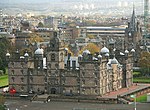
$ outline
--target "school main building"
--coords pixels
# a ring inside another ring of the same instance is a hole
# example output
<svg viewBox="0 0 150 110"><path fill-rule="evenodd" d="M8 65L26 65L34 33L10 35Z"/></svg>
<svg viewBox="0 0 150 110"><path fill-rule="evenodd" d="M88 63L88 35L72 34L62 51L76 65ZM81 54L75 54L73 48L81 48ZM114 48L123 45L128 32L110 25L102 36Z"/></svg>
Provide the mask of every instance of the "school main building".
<svg viewBox="0 0 150 110"><path fill-rule="evenodd" d="M25 53L24 56L20 56L19 50L11 54L7 53L6 55L8 63L9 84L9 88L15 90L19 94L26 94L45 93L50 94L73 95L78 95L97 96L101 96L112 91L116 91L122 88L131 86L133 81L132 70L132 57L134 53L134 50L130 50L131 52L127 50L123 53L117 54L118 52L111 53L111 58L110 55L110 50L104 46L100 51L100 52L94 55L90 54L89 50L85 50L82 54L77 57L72 57L68 52L64 45L63 41L61 41L57 32L54 32L53 36L50 40L49 43L45 49L40 48L36 49L34 53Z"/></svg>

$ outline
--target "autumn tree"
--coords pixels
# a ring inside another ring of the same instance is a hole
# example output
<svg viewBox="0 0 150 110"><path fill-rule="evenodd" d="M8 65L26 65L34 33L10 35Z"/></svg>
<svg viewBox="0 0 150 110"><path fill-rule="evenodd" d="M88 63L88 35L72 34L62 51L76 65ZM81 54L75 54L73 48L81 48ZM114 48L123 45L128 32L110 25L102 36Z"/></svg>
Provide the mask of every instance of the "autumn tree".
<svg viewBox="0 0 150 110"><path fill-rule="evenodd" d="M92 55L93 54L94 54L100 51L100 46L99 48L96 44L92 43L89 43L89 44L81 49L81 51L79 51L79 54L82 54L85 49L86 51L86 49L90 51Z"/></svg>
<svg viewBox="0 0 150 110"><path fill-rule="evenodd" d="M39 22L38 25L38 27L44 27L44 24L41 22Z"/></svg>
<svg viewBox="0 0 150 110"><path fill-rule="evenodd" d="M143 71L142 71L144 75L149 76L150 76L150 53L148 52L142 52L139 60L139 64Z"/></svg>
<svg viewBox="0 0 150 110"><path fill-rule="evenodd" d="M71 54L72 57L74 55L69 46L70 45L65 45L65 49L66 48L69 50L67 52Z"/></svg>
<svg viewBox="0 0 150 110"><path fill-rule="evenodd" d="M90 39L94 39L96 37L93 35L89 34L86 36Z"/></svg>
<svg viewBox="0 0 150 110"><path fill-rule="evenodd" d="M30 36L29 41L30 43L37 42L43 42L44 41L42 37L41 38L38 34L34 33L32 33L28 36Z"/></svg>

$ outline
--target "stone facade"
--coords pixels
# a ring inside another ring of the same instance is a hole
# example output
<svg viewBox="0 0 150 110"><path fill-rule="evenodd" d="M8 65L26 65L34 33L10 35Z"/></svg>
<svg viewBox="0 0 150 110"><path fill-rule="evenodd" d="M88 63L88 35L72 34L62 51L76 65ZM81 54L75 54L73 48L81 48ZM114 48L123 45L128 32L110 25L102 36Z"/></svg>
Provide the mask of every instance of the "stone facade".
<svg viewBox="0 0 150 110"><path fill-rule="evenodd" d="M34 56L30 56L26 52L24 56L20 56L18 51L14 54L10 55L8 67L9 79L9 88L14 88L18 93L23 94L33 93L31 94L38 93L58 94L65 95L82 95L97 96L101 96L107 93L112 91L116 91L122 88L124 82L128 84L124 87L128 87L132 85L132 67L129 65L132 65L132 62L125 63L126 69L126 73L123 72L123 66L119 63L115 57L110 59L108 55L109 51L106 47L102 48L101 52L98 54L93 56L88 50L85 50L82 55L72 60L72 58L68 52L68 55L66 50L65 52L63 40L62 42L56 32L54 32L54 36L50 40L49 44L45 50L39 48L34 52ZM123 77L125 73L125 77ZM128 59L125 60L128 61Z"/></svg>

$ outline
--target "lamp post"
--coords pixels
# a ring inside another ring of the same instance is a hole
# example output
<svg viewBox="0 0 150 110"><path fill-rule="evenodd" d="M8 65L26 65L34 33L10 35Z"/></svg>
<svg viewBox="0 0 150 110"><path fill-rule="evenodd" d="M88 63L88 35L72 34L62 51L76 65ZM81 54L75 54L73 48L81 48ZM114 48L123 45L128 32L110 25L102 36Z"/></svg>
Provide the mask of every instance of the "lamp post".
<svg viewBox="0 0 150 110"><path fill-rule="evenodd" d="M134 110L136 110L137 107L136 102L136 94L134 95L129 96L132 98L134 98Z"/></svg>

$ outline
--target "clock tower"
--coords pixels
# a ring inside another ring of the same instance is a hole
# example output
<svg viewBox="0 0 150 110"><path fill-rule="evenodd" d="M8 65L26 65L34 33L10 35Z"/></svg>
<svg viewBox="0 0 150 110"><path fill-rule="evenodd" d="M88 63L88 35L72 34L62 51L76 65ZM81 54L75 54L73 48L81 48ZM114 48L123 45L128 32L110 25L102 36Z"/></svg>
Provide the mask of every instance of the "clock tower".
<svg viewBox="0 0 150 110"><path fill-rule="evenodd" d="M56 31L55 33L54 31L53 36L52 38L51 38L47 48L47 68L48 82L49 88L48 86L49 90L48 88L50 94L59 94L60 92L60 86L59 88L60 82L60 72L63 68L64 70L64 45L62 41L60 39Z"/></svg>

